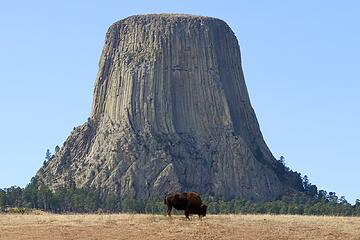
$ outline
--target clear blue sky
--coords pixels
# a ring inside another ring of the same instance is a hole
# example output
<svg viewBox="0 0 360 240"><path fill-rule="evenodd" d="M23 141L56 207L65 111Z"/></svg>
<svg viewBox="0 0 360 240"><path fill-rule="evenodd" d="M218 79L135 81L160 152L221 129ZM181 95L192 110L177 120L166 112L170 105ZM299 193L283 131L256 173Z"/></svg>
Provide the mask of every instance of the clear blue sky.
<svg viewBox="0 0 360 240"><path fill-rule="evenodd" d="M335 191L338 196L345 195L351 202L360 197L359 177L360 163L359 159L360 139L360 27L360 1L307 0L301 1L205 1L201 0L105 1L1 1L0 6L0 27L1 31L0 46L0 112L0 188L14 185L25 186L42 164L47 147L53 152L56 145L61 145L74 127L85 122L90 112L94 82L98 67L98 62L107 28L114 22L130 15L146 13L187 13L217 17L227 21L239 40L245 77L253 106L256 112L265 139L275 157L285 156L286 163L293 169L309 176L311 182L328 191Z"/></svg>

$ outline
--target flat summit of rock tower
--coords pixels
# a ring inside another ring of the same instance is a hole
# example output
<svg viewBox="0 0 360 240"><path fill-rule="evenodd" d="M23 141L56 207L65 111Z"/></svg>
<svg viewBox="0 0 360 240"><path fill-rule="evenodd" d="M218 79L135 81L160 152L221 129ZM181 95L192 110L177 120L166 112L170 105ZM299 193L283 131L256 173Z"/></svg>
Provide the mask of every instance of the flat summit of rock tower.
<svg viewBox="0 0 360 240"><path fill-rule="evenodd" d="M93 96L92 110L88 122L74 129L61 148L38 172L36 176L40 181L54 189L72 184L78 187L92 188L107 192L111 191L124 197L144 198L163 195L168 192L178 190L189 190L226 199L241 197L246 199L263 200L273 199L281 195L287 190L296 189L295 173L279 169L278 161L274 158L264 141L253 109L251 105L242 70L239 45L235 35L224 21L215 18L181 14L152 14L132 16L114 23L106 34L105 44L100 58Z"/></svg>

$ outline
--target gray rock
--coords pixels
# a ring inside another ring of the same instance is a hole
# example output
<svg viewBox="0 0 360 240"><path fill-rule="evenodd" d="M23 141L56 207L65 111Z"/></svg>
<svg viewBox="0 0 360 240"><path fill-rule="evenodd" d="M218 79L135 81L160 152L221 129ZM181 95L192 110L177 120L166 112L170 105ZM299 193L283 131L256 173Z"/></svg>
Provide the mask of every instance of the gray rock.
<svg viewBox="0 0 360 240"><path fill-rule="evenodd" d="M91 115L88 122L74 130L54 157L38 171L37 176L40 181L55 189L60 186L73 184L77 187L89 187L106 191L113 191L122 196L145 198L153 196L162 196L167 192L178 190L190 190L205 194L220 196L226 199L238 196L248 199L265 200L276 198L293 187L288 179L296 177L293 173L276 173L277 162L264 142L255 114L250 102L242 71L239 46L235 35L226 23L218 19L207 17L173 14L148 15L131 16L115 23L110 27L106 35L105 45L100 58L99 69L96 80Z"/></svg>

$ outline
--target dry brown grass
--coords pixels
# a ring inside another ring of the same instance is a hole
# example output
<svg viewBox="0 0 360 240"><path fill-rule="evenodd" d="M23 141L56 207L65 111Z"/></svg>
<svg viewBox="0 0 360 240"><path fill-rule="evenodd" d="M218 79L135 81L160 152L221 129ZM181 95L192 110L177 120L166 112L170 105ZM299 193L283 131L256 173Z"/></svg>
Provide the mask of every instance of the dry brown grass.
<svg viewBox="0 0 360 240"><path fill-rule="evenodd" d="M307 239L335 239L360 240L360 218L350 217L293 216L249 215L209 215L203 221L194 216L190 222L182 216L174 216L170 218L159 215L120 214L104 215L65 215L45 214L43 215L0 215L0 240L6 240L32 239L41 240L74 239L135 239L140 240L151 239L244 239L248 240L257 239L278 240Z"/></svg>

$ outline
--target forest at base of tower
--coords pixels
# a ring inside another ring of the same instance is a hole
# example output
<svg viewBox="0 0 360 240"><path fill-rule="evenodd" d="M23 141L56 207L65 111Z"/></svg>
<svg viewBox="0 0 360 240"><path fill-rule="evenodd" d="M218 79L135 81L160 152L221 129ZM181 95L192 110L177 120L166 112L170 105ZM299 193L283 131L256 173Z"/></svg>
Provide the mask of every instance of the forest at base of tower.
<svg viewBox="0 0 360 240"><path fill-rule="evenodd" d="M36 184L36 180L33 179L31 183L24 188L13 186L9 188L0 189L0 212L17 213L29 213L34 209L39 209L55 213L67 213L71 212L82 213L132 213L165 214L165 206L162 198L137 199L129 198L122 198L112 193L106 195L102 195L97 191L89 189L69 188L62 187L54 191L43 185L40 186ZM360 199L356 200L355 204L348 203L344 196L339 198L333 191L328 193L324 190L317 190L316 186L309 183L307 177L303 183L303 192L298 192L283 196L277 200L269 202L255 202L237 198L227 201L210 196L202 196L203 201L208 205L208 214L286 214L309 215L353 216L360 216Z"/></svg>

